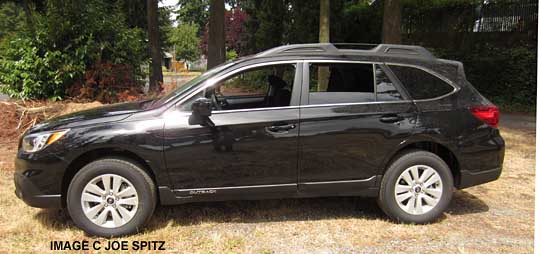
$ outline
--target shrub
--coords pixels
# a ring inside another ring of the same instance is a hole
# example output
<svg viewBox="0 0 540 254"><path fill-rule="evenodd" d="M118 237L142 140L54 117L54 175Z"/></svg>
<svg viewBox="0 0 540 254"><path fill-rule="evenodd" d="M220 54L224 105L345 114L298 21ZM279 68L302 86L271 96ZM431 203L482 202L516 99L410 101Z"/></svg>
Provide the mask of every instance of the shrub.
<svg viewBox="0 0 540 254"><path fill-rule="evenodd" d="M110 64L115 67L110 71L116 71L118 66L129 66L129 72L122 72L118 75L131 75L130 80L134 80L143 75L140 66L146 63L147 57L145 34L141 28L129 28L124 17L115 7L113 3L105 1L87 0L89 1L47 1L47 7L44 13L35 15L35 22L33 31L22 31L3 39L0 48L0 83L5 84L0 90L14 98L25 99L47 99L56 100L61 99L81 87L106 90L108 82L103 82L96 86L93 82L86 84L88 75L98 70L107 70L101 63ZM105 95L104 91L92 91L94 95L98 94ZM109 92L113 93L120 92L114 86ZM141 86L136 82L129 82L130 85ZM72 89L73 84L78 87Z"/></svg>
<svg viewBox="0 0 540 254"><path fill-rule="evenodd" d="M94 65L85 72L83 79L82 79L69 88L68 95L75 98L95 100L106 103L110 103L122 101L129 101L137 99L140 94L142 94L142 83L133 77L135 77L133 68L129 65L125 64L115 64L108 62L110 63L98 63Z"/></svg>
<svg viewBox="0 0 540 254"><path fill-rule="evenodd" d="M534 111L536 103L536 90L537 60L536 49L520 46L512 48L506 49L494 47L488 44L481 44L472 49L459 51L452 51L439 49L434 51L440 58L455 59L463 62L468 80L484 95L495 103L509 110L530 111Z"/></svg>

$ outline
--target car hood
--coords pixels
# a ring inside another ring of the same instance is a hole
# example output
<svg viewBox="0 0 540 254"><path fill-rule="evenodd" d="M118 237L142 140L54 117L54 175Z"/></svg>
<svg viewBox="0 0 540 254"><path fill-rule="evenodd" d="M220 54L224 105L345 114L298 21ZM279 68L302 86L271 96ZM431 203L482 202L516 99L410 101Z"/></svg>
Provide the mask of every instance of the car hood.
<svg viewBox="0 0 540 254"><path fill-rule="evenodd" d="M132 114L144 110L143 105L146 101L137 101L139 102L118 103L72 113L55 117L40 123L32 127L28 132L28 134L42 131L46 131L58 129L64 129L87 125L103 123L123 120Z"/></svg>

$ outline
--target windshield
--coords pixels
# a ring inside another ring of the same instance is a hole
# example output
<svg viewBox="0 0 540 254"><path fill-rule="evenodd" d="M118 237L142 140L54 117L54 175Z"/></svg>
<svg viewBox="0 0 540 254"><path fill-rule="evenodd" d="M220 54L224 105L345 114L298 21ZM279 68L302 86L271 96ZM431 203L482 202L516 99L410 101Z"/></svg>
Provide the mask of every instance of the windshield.
<svg viewBox="0 0 540 254"><path fill-rule="evenodd" d="M226 62L211 69L207 71L201 75L193 79L185 84L178 87L172 91L168 94L160 98L152 104L152 108L158 107L170 101L174 98L181 96L190 92L202 82L220 71L230 66L235 62Z"/></svg>

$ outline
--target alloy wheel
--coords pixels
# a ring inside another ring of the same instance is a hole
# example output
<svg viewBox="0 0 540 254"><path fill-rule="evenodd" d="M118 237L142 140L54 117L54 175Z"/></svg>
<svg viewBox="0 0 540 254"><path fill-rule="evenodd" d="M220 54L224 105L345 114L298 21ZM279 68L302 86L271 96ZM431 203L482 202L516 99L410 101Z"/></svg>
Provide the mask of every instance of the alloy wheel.
<svg viewBox="0 0 540 254"><path fill-rule="evenodd" d="M131 182L121 176L114 174L103 174L92 179L83 189L81 197L81 203L83 211L86 217L96 225L107 228L117 228L123 226L133 218L137 211L139 200L137 191Z"/></svg>
<svg viewBox="0 0 540 254"><path fill-rule="evenodd" d="M443 192L443 184L440 175L431 167L424 165L416 165L408 168L400 175L395 185L394 192L395 199L400 208L407 213L414 215L421 215L427 213L439 203Z"/></svg>

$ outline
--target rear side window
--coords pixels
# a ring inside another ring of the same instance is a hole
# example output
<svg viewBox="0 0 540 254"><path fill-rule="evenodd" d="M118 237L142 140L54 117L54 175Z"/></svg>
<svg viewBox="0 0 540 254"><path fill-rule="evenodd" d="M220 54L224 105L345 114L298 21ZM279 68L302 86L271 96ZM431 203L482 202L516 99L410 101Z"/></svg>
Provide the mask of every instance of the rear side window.
<svg viewBox="0 0 540 254"><path fill-rule="evenodd" d="M380 65L376 64L375 67L376 92L376 97L377 101L397 101L402 100L402 96L396 88L394 84L391 80L383 70Z"/></svg>
<svg viewBox="0 0 540 254"><path fill-rule="evenodd" d="M449 93L453 91L455 87L453 87L443 80L421 69L413 67L405 66L389 65L390 68L398 78L409 93L413 99L418 100L435 98Z"/></svg>
<svg viewBox="0 0 540 254"><path fill-rule="evenodd" d="M375 101L373 65L369 64L337 63L315 63L310 65L310 73L309 104L313 105L320 104L346 103L369 102Z"/></svg>

